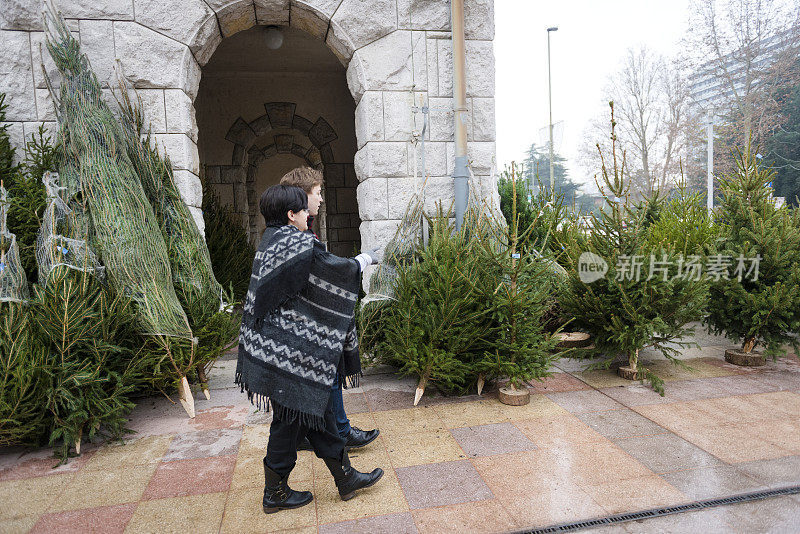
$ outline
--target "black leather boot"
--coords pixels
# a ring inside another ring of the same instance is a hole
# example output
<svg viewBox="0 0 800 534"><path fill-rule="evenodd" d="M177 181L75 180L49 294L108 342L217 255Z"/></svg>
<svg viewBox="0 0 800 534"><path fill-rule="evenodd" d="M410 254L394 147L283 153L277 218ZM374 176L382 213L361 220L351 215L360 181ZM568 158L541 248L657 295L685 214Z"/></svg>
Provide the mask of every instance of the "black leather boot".
<svg viewBox="0 0 800 534"><path fill-rule="evenodd" d="M288 476L282 478L275 472L264 464L265 476L265 487L263 501L263 509L264 513L269 514L277 512L283 509L289 509L298 508L310 503L313 499L312 493L308 491L297 491L290 489L287 482Z"/></svg>
<svg viewBox="0 0 800 534"><path fill-rule="evenodd" d="M346 450L356 449L365 446L375 440L379 434L379 430L375 429L367 431L362 430L356 427L351 427L350 433L345 437L346 443Z"/></svg>
<svg viewBox="0 0 800 534"><path fill-rule="evenodd" d="M351 465L347 454L345 451L342 461L331 458L324 459L326 465L330 471L333 477L342 500L346 501L354 497L357 490L369 487L375 484L383 475L383 471L380 467L375 469L370 473L362 473L356 470Z"/></svg>

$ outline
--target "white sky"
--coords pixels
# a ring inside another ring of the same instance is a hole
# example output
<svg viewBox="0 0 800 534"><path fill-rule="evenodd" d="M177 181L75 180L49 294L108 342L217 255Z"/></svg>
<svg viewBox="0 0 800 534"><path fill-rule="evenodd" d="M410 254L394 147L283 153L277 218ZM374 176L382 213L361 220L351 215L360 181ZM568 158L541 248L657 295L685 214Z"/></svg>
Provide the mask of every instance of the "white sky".
<svg viewBox="0 0 800 534"><path fill-rule="evenodd" d="M547 27L558 26L558 31L551 33L551 53L553 122L564 120L563 141L559 151L568 161L569 174L575 182L593 182L592 175L587 175L575 161L585 128L590 119L609 110L601 93L609 76L618 70L628 48L644 45L669 57L679 50L679 42L688 27L689 0L568 0L546 2L537 0L495 0L495 25L497 155L499 172L512 160L521 161L531 142L541 146L539 129L548 125Z"/></svg>

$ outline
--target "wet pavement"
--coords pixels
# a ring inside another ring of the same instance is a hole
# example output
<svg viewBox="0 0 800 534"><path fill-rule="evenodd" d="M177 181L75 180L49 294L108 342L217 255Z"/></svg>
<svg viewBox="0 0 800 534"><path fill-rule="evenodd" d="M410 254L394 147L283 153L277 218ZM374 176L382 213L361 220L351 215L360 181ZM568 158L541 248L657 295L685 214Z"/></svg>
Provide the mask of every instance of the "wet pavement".
<svg viewBox="0 0 800 534"><path fill-rule="evenodd" d="M665 381L665 398L640 384L619 379L613 370L582 371L587 363L560 359L552 377L531 386L531 404L518 407L500 404L494 392L452 399L427 392L417 408L412 406L415 383L375 369L363 379L362 387L345 391L345 405L352 424L364 429L381 428L380 438L363 449L350 452L353 465L362 471L382 466L386 473L380 482L347 502L341 501L324 463L309 452L302 452L290 479L293 489L313 491L313 504L267 516L262 512L263 470L261 461L267 444L271 414L257 413L233 382L234 359L222 359L211 374L211 401L196 393L197 417L188 420L183 409L164 398L142 399L130 418L133 433L125 444L84 445L83 455L58 468L50 450L24 451L0 448L0 532L219 532L376 533L509 532L800 484L800 361L793 355L759 368L738 368L723 361L726 340L698 334L699 347L682 352L688 370L644 352L642 356ZM800 494L611 525L591 532L800 532Z"/></svg>

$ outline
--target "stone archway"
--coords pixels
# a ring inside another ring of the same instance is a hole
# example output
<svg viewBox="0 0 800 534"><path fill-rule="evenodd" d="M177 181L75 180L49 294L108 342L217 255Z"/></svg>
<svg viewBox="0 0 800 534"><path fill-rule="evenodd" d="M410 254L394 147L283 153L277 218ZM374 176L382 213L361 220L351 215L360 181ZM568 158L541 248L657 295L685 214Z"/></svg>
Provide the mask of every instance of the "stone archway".
<svg viewBox="0 0 800 534"><path fill-rule="evenodd" d="M229 184L235 189L232 198L234 211L240 214L246 222L250 240L255 242L259 235L257 206L259 191L256 182L256 174L261 164L267 160L280 154L291 154L301 159L309 166L323 170L326 179L324 194L325 199L341 199L348 194L355 205L355 183L345 179L347 167L353 164L343 161L337 162L331 145L339 136L328 121L320 116L313 122L297 113L297 104L293 102L269 102L264 104L265 113L249 122L240 117L228 129L224 138L232 144L230 165L205 165L206 183L213 188ZM352 235L358 231L358 212L347 212L342 205L325 202L318 217L320 238L327 243L332 236L338 242L339 233ZM329 226L337 234L329 236Z"/></svg>

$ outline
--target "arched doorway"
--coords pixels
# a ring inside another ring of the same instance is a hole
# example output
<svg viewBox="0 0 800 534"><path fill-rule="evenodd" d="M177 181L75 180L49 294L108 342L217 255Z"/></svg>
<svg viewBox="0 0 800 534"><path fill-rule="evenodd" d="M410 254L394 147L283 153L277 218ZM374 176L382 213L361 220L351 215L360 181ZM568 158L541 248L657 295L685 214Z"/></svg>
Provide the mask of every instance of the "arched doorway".
<svg viewBox="0 0 800 534"><path fill-rule="evenodd" d="M353 163L357 147L355 131L355 104L347 86L346 70L340 61L321 40L297 28L282 28L284 42L279 49L268 49L265 40L265 26L255 26L223 40L203 69L195 108L199 133L198 146L201 168L206 184L216 190L223 201L242 217L242 223L252 241L256 242L264 228L257 205L261 192L278 181L285 172L302 164L324 170L325 182L323 210L317 220L316 230L332 252L346 256L360 248L359 219L356 191L357 183Z"/></svg>

